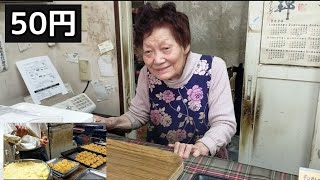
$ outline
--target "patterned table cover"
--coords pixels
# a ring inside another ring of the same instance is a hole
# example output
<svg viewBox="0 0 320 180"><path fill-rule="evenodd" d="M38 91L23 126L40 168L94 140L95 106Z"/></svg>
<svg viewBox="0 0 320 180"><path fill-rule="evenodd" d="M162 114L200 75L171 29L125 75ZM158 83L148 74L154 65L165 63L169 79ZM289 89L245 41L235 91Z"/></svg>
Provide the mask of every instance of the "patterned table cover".
<svg viewBox="0 0 320 180"><path fill-rule="evenodd" d="M276 171L258 167L249 165L227 160L209 156L202 156L195 158L191 156L188 159L184 160L184 170L179 179L180 180L192 179L193 176L198 173L205 174L217 177L234 180L297 180L298 176L281 172ZM165 146L160 145L142 141L131 139L113 134L107 133L107 138L124 141L137 144L155 147L160 149L172 151L172 148Z"/></svg>

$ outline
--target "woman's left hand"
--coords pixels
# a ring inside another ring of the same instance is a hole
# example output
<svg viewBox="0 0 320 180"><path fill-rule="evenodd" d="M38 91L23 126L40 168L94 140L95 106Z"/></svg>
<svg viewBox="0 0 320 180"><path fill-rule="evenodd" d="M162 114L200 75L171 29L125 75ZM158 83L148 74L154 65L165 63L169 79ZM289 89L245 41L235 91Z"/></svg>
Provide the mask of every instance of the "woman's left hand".
<svg viewBox="0 0 320 180"><path fill-rule="evenodd" d="M202 142L198 142L195 144L188 144L177 142L174 144L169 144L169 147L174 147L174 153L178 154L181 158L186 159L189 157L189 156L191 152L194 157L197 157L201 155L209 155L209 150L206 145L205 146Z"/></svg>
<svg viewBox="0 0 320 180"><path fill-rule="evenodd" d="M40 145L44 147L45 146L47 145L49 141L47 136L43 136L40 140Z"/></svg>

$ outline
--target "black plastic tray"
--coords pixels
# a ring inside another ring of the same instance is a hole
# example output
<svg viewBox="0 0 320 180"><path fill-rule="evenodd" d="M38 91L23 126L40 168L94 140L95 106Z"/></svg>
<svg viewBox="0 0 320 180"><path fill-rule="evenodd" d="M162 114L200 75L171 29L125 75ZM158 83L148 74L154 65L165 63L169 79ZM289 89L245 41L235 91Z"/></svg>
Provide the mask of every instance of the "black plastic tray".
<svg viewBox="0 0 320 180"><path fill-rule="evenodd" d="M88 168L92 168L92 167L85 164L76 160L75 159L77 154L83 151L86 151L94 153L98 155L100 155L104 157L106 157L105 155L98 153L93 152L88 150L83 149L79 147L75 148L74 148L67 151L61 152L61 155L66 158L74 161L78 162L84 166ZM92 169L97 169L101 167L107 163L105 162L99 166L95 168Z"/></svg>
<svg viewBox="0 0 320 180"><path fill-rule="evenodd" d="M204 174L198 173L194 175L192 179L193 180L228 180L228 179L215 176Z"/></svg>

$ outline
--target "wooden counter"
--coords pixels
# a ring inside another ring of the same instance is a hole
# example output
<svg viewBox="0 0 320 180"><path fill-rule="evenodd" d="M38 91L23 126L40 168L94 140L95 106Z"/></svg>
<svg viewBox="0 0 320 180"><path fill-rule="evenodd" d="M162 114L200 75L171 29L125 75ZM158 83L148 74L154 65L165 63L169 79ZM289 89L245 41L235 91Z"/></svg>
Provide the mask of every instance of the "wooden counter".
<svg viewBox="0 0 320 180"><path fill-rule="evenodd" d="M174 180L178 178L182 172L184 167L182 159L177 155L172 152L167 151L154 148L126 142L109 139L107 141L108 154L107 155L107 169L108 167L107 178L109 180L119 180L123 179L132 180L138 179L136 180L148 179L167 180L171 179Z"/></svg>
<svg viewBox="0 0 320 180"><path fill-rule="evenodd" d="M184 168L182 174L178 178L179 180L192 179L196 174L200 173L221 178L229 179L234 180L246 179L275 180L298 180L298 176L294 175L262 168L250 165L227 160L214 157L210 156L200 156L196 158L191 156L189 158L184 160ZM135 174L140 171L145 171L145 173L151 173L147 176L153 179L159 179L156 175L160 172L154 172L158 166L157 164L155 165L150 164L150 162L146 160L145 165L146 167L133 167L126 172L117 171L116 166L118 162L113 162L116 158L114 159L109 157L107 161L108 167L107 179L125 179L130 180L129 176L125 176L131 172ZM113 140L119 140L125 142L129 144L139 144L140 146L156 148L163 151L173 152L173 149L168 147L143 141L135 140L112 134L107 133L107 140L108 156L115 153L111 152L117 149L111 150L110 147L110 143ZM126 150L123 150L123 158L128 158L126 153L127 149L132 149L122 146ZM139 162L139 158L134 158ZM172 166L168 162L167 166ZM134 179L140 179L138 178L131 178ZM147 170L143 169L147 167Z"/></svg>

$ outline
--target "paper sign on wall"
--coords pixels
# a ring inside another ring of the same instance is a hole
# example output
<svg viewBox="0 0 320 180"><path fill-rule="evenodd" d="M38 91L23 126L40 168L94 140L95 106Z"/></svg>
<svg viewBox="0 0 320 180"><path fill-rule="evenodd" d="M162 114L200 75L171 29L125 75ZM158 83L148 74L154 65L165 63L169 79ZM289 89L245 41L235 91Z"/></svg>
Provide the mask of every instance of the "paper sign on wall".
<svg viewBox="0 0 320 180"><path fill-rule="evenodd" d="M320 170L318 170L307 168L300 167L299 170L299 180L319 180L320 178Z"/></svg>
<svg viewBox="0 0 320 180"><path fill-rule="evenodd" d="M98 63L101 75L102 76L106 77L107 76L114 76L112 62L112 58L109 56L102 56L98 59Z"/></svg>
<svg viewBox="0 0 320 180"><path fill-rule="evenodd" d="M1 35L0 36L0 72L2 72L8 70L8 65L5 51L4 46L4 42Z"/></svg>
<svg viewBox="0 0 320 180"><path fill-rule="evenodd" d="M18 43L19 51L21 52L31 48L32 47L31 43Z"/></svg>
<svg viewBox="0 0 320 180"><path fill-rule="evenodd" d="M48 98L60 93L64 94L68 93L57 71L51 62L48 56L39 56L16 62L16 64L21 75L33 100L36 104L40 104L41 100Z"/></svg>
<svg viewBox="0 0 320 180"><path fill-rule="evenodd" d="M101 55L102 54L111 50L114 48L112 42L109 40L108 40L104 42L99 44L98 45Z"/></svg>
<svg viewBox="0 0 320 180"><path fill-rule="evenodd" d="M96 95L98 103L99 102L105 100L107 100L107 96L108 94L106 89L105 86L101 80L93 80L91 83L92 86Z"/></svg>
<svg viewBox="0 0 320 180"><path fill-rule="evenodd" d="M79 54L77 53L67 53L65 54L66 56L66 61L74 63L79 63Z"/></svg>

